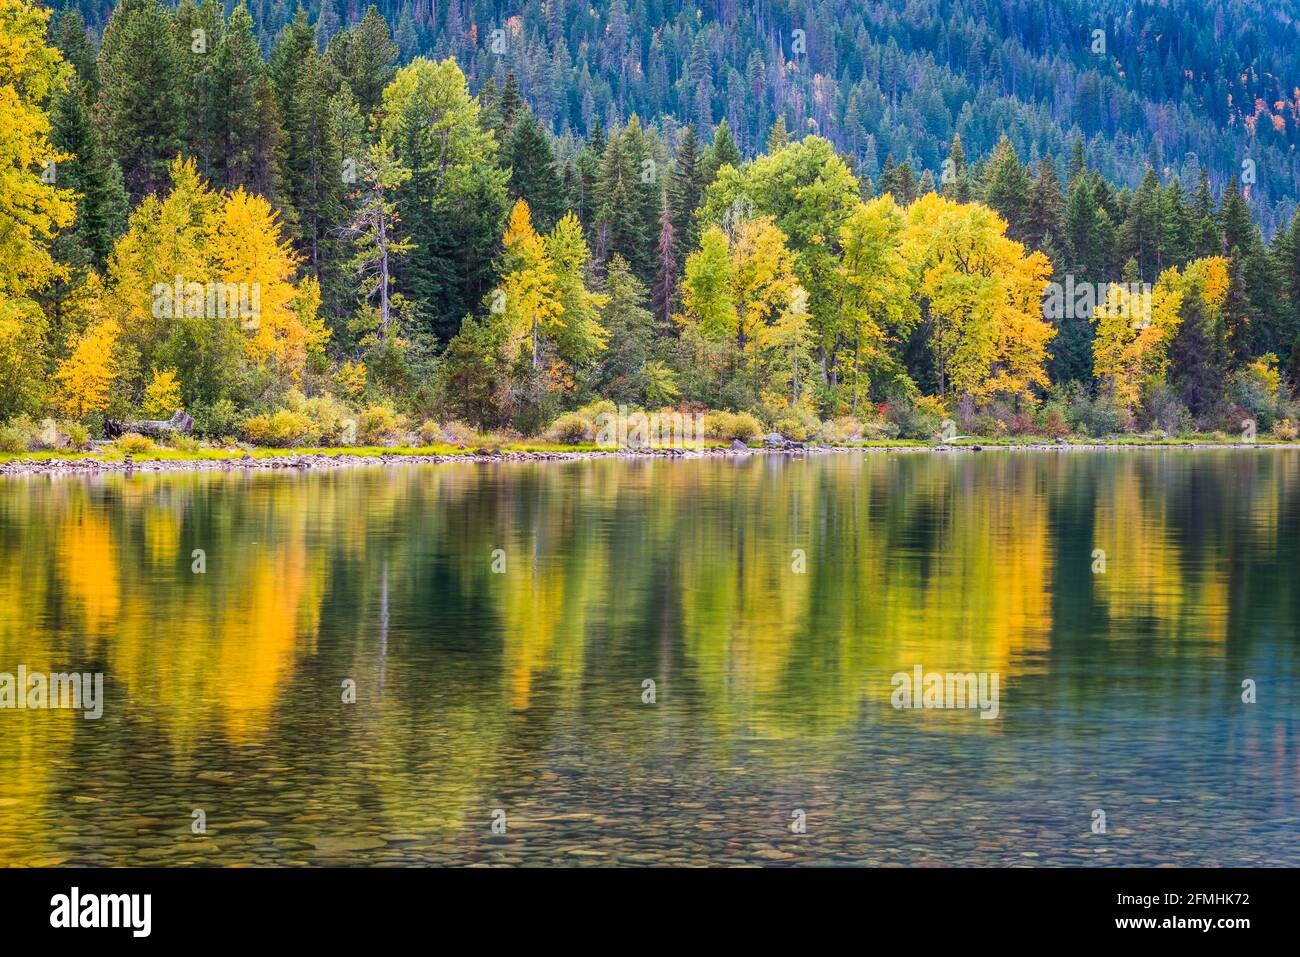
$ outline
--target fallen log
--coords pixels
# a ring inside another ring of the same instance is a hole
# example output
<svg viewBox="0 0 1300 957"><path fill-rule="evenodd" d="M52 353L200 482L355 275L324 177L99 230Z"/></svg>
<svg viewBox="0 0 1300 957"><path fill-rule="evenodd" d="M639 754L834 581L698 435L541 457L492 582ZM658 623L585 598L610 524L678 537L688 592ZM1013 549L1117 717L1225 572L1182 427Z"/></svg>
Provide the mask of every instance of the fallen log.
<svg viewBox="0 0 1300 957"><path fill-rule="evenodd" d="M172 432L189 433L193 427L193 418L182 410L178 410L170 420L136 420L132 421L106 420L105 431L110 438L117 438L126 433L135 433L155 438L160 438Z"/></svg>

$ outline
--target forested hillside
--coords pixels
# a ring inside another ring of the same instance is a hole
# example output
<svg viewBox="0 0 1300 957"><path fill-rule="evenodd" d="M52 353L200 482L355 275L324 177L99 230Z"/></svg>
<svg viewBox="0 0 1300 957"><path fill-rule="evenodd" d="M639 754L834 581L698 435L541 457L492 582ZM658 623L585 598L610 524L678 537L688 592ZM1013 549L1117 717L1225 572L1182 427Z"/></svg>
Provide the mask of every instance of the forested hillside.
<svg viewBox="0 0 1300 957"><path fill-rule="evenodd" d="M1267 236L1291 217L1300 188L1300 7L1292 0L1268 4L1243 0L1133 4L1119 0L988 1L984 0L916 0L907 4L854 0L772 0L707 2L544 0L381 0L378 9L392 26L401 64L418 55L457 59L474 92L513 71L523 94L549 131L587 136L597 123L620 124L632 114L665 129L691 122L704 131L725 118L746 158L762 150L768 130L781 114L794 134L817 133L856 159L858 174L875 182L888 157L937 173L955 134L973 157L989 153L1003 134L1031 164L1049 153L1062 162L1075 135L1083 136L1089 164L1114 185L1137 188L1147 167L1194 185L1204 167L1216 192L1252 161L1251 205ZM358 0L257 0L249 4L260 46L268 54L298 8L306 11L322 46L342 27L357 23L366 9ZM113 6L104 0L81 0L77 5L93 31L103 30Z"/></svg>
<svg viewBox="0 0 1300 957"><path fill-rule="evenodd" d="M27 0L0 0L0 101L14 134L1 144L0 257L0 444L15 450L96 436L108 421L189 411L202 435L276 445L443 439L471 427L590 440L595 413L613 404L710 411L713 436L750 438L772 428L796 438L933 437L944 419L979 435L1270 430L1289 436L1300 355L1300 218L1279 219L1294 204L1296 99L1283 96L1295 47L1279 13L1241 21L1144 7L1104 29L1105 59L1093 52L1090 15L917 5L902 19L873 6L665 8L534 4L507 18L450 2L397 10L395 29L379 11L260 8L137 0L55 16Z"/></svg>

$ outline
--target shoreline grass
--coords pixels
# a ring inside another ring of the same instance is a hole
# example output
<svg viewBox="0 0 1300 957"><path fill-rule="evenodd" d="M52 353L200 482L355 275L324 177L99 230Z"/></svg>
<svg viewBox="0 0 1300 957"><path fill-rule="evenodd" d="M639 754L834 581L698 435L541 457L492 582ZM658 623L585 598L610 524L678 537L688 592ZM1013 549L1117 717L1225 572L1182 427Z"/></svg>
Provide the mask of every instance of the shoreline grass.
<svg viewBox="0 0 1300 957"><path fill-rule="evenodd" d="M372 458L383 456L477 456L482 449L492 453L592 453L630 451L622 449L605 449L593 442L570 444L551 442L484 442L472 445L332 446L308 447L204 447L190 451L163 446L129 453L134 462L203 462L242 461L246 455L253 460L270 460L309 456ZM806 448L881 450L1000 448L1046 448L1073 447L1096 448L1158 447L1235 448L1264 447L1273 448L1300 447L1300 441L1285 441L1262 437L1251 443L1207 434L1183 436L1114 436L1101 439L1068 437L1059 440L1042 436L963 437L946 443L916 439L894 439L809 443ZM89 459L109 464L122 464L128 453L112 444L84 450L52 450L0 453L0 465L21 462L79 461ZM730 449L730 443L709 440L686 447L693 450ZM761 442L750 442L746 447L755 451L764 449ZM671 446L652 446L650 450L663 450Z"/></svg>

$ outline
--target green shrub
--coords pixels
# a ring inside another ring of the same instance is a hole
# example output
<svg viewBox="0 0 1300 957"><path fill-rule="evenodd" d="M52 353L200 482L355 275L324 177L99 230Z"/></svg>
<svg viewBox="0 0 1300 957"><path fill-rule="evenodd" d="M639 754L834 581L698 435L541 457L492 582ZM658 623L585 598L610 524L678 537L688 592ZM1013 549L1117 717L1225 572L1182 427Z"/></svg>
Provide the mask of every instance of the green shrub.
<svg viewBox="0 0 1300 957"><path fill-rule="evenodd" d="M80 423L70 423L67 428L70 448L74 450L84 450L90 446L90 431L88 427Z"/></svg>
<svg viewBox="0 0 1300 957"><path fill-rule="evenodd" d="M928 440L937 437L941 431L942 417L932 409L904 398L898 398L887 403L885 414L886 421L895 427L897 437L918 440Z"/></svg>
<svg viewBox="0 0 1300 957"><path fill-rule="evenodd" d="M197 452L202 448L202 444L199 439L191 435L179 432L172 432L167 439L167 444L172 448L186 454L193 454Z"/></svg>
<svg viewBox="0 0 1300 957"><path fill-rule="evenodd" d="M19 425L11 423L0 428L0 452L11 453L23 453L29 451L30 433Z"/></svg>
<svg viewBox="0 0 1300 957"><path fill-rule="evenodd" d="M194 420L194 430L197 434L211 438L219 438L233 435L237 429L238 409L233 401L223 398L209 404L196 404L191 413Z"/></svg>

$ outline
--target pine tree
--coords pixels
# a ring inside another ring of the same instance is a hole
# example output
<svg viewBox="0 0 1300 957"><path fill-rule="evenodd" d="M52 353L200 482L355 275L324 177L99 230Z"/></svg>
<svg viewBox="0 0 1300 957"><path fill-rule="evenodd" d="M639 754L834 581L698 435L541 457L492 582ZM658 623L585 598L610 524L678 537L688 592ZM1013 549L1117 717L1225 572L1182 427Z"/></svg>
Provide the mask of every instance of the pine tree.
<svg viewBox="0 0 1300 957"><path fill-rule="evenodd" d="M638 120L633 116L626 126L611 136L602 161L597 187L598 207L596 222L596 246L598 258L603 260L615 254L622 255L643 282L654 272L654 223L657 211L655 200L655 177L645 178L646 162L650 160L648 144Z"/></svg>
<svg viewBox="0 0 1300 957"><path fill-rule="evenodd" d="M54 45L73 68L78 78L83 95L91 104L97 99L99 88L99 76L96 50L87 31L85 22L77 8L69 8L60 13L52 39Z"/></svg>
<svg viewBox="0 0 1300 957"><path fill-rule="evenodd" d="M790 137L786 127L785 117L784 113L779 113L770 131L766 143L766 150L768 154L775 153L789 145Z"/></svg>
<svg viewBox="0 0 1300 957"><path fill-rule="evenodd" d="M388 24L375 6L371 5L358 25L335 34L326 50L326 58L342 80L348 84L363 116L371 116L377 111L384 89L393 78L399 50L391 38Z"/></svg>
<svg viewBox="0 0 1300 957"><path fill-rule="evenodd" d="M693 124L688 124L678 144L672 168L668 178L667 193L672 231L675 243L674 258L677 262L682 261L686 253L694 247L698 239L698 225L695 219L695 212L701 202L704 186L700 165L700 150Z"/></svg>
<svg viewBox="0 0 1300 957"><path fill-rule="evenodd" d="M1181 320L1170 345L1171 383L1194 416L1201 417L1211 412L1223 396L1226 377L1226 349L1219 330L1215 327L1205 303L1198 290L1192 288L1184 294L1181 307Z"/></svg>
<svg viewBox="0 0 1300 957"><path fill-rule="evenodd" d="M661 208L659 237L656 246L658 259L655 282L652 293L656 318L665 329L670 327L674 301L677 293L678 271L676 256L676 243L670 207L665 193Z"/></svg>
<svg viewBox="0 0 1300 957"><path fill-rule="evenodd" d="M383 345L395 329L395 311L400 302L391 285L395 259L410 252L411 242L400 238L398 227L399 220L395 198L400 185L410 177L410 173L394 156L386 140L382 139L367 151L358 168L358 176L361 187L361 201L348 227L348 234L356 250L350 264L359 281L359 298L371 312L372 320L368 328Z"/></svg>
<svg viewBox="0 0 1300 957"><path fill-rule="evenodd" d="M214 153L209 163L210 177L215 185L230 191L240 186L268 193L269 170L274 161L272 147L265 143L263 133L265 103L265 91L258 90L264 67L255 35L252 17L242 1L232 10L216 52L213 80L213 108L220 121Z"/></svg>
<svg viewBox="0 0 1300 957"><path fill-rule="evenodd" d="M512 199L524 199L530 208L535 226L539 232L549 232L558 221L566 206L563 184L555 163L550 141L536 116L525 106L518 112L515 124L503 151L503 163L510 168L510 195Z"/></svg>
<svg viewBox="0 0 1300 957"><path fill-rule="evenodd" d="M505 141L512 132L521 111L528 109L520 94L518 80L514 72L509 72L507 76L499 98L496 102L493 118L496 124L495 128L501 141Z"/></svg>
<svg viewBox="0 0 1300 957"><path fill-rule="evenodd" d="M404 0L399 14L394 37L399 53L399 62L403 64L408 63L420 52L419 40L414 12L409 0Z"/></svg>
<svg viewBox="0 0 1300 957"><path fill-rule="evenodd" d="M125 0L114 10L107 24L99 57L99 71L101 79L100 104L105 144L118 162L133 201L166 187L169 163L182 149L184 131L181 92L182 60L173 37L171 14L155 0Z"/></svg>
<svg viewBox="0 0 1300 957"><path fill-rule="evenodd" d="M1082 136L1076 132L1071 144L1070 157L1066 166L1066 178L1067 188L1071 186L1077 178L1087 173L1087 166L1084 142Z"/></svg>
<svg viewBox="0 0 1300 957"><path fill-rule="evenodd" d="M1206 170L1202 167L1191 214L1194 239L1193 251L1197 259L1224 254L1222 237L1217 224L1218 220Z"/></svg>
<svg viewBox="0 0 1300 957"><path fill-rule="evenodd" d="M946 198L958 202L966 202L970 200L971 187L964 149L959 135L955 134L948 155L945 160L940 179L941 194Z"/></svg>
<svg viewBox="0 0 1300 957"><path fill-rule="evenodd" d="M300 10L281 36L272 56L270 71L284 131L283 193L285 202L297 215L290 234L307 270L318 279L327 302L341 298L337 232L345 217L345 192L350 180L355 182L355 172L360 156L345 157L337 121L331 109L329 90L332 85L327 65L318 53L313 31L305 12Z"/></svg>
<svg viewBox="0 0 1300 957"><path fill-rule="evenodd" d="M1023 227L1023 240L1031 248L1045 251L1057 263L1064 252L1064 201L1054 162L1050 154L1038 162L1037 175L1031 189Z"/></svg>
<svg viewBox="0 0 1300 957"><path fill-rule="evenodd" d="M116 238L125 228L128 210L128 201L120 170L103 149L99 132L90 121L80 81L74 78L66 91L56 95L51 113L51 143L71 158L57 165L59 185L77 194L77 212L74 226L60 234L59 241L85 251L84 263L103 271ZM81 261L79 254L65 258L64 262Z"/></svg>
<svg viewBox="0 0 1300 957"><path fill-rule="evenodd" d="M1027 171L1020 161L1009 139L1004 135L998 143L986 169L984 183L984 201L1004 217L1008 224L1007 234L1013 239L1020 240L1024 239L1024 228L1030 204L1030 179Z"/></svg>
<svg viewBox="0 0 1300 957"><path fill-rule="evenodd" d="M701 180L707 186L716 178L718 170L725 164L738 168L742 165L743 159L725 118L716 127L712 144L704 152L701 163Z"/></svg>

